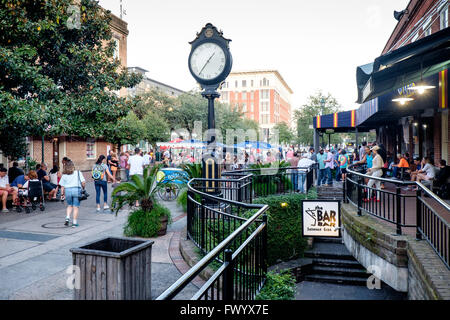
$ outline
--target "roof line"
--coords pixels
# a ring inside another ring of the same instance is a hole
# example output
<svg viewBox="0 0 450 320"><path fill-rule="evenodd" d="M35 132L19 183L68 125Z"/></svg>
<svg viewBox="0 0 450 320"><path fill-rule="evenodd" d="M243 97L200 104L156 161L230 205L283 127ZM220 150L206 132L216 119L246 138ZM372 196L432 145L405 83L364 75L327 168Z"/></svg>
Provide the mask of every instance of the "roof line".
<svg viewBox="0 0 450 320"><path fill-rule="evenodd" d="M278 70L268 69L270 70L262 70L244 71L235 71L230 73L230 75L235 74L250 74L269 73L274 73L279 79L282 83L288 90L292 95L293 93L293 92L279 72Z"/></svg>

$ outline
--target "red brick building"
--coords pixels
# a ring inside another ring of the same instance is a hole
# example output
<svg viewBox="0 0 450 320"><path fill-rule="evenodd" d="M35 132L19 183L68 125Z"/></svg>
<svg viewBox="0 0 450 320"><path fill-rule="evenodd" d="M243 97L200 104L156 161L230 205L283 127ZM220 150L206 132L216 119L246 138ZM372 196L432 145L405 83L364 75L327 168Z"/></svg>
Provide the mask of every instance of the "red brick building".
<svg viewBox="0 0 450 320"><path fill-rule="evenodd" d="M220 101L228 104L233 108L238 108L247 118L258 122L264 133L265 139L270 136L270 131L276 123L284 122L290 126L292 118L291 99L293 92L277 70L265 70L262 71L231 72L220 89Z"/></svg>

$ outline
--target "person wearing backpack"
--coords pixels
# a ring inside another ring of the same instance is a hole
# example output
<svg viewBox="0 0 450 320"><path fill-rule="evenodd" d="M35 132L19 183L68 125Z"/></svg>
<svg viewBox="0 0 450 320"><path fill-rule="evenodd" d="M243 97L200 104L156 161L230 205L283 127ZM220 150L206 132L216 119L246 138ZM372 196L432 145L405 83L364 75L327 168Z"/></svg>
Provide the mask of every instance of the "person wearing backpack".
<svg viewBox="0 0 450 320"><path fill-rule="evenodd" d="M92 177L94 181L96 193L96 201L97 207L96 211L100 213L100 200L101 190L103 190L104 198L104 204L103 209L106 210L110 209L107 203L108 192L107 191L107 175L112 179L114 184L116 182L115 178L111 174L107 166L103 161L107 158L103 155L100 155L97 161L94 165L92 171Z"/></svg>

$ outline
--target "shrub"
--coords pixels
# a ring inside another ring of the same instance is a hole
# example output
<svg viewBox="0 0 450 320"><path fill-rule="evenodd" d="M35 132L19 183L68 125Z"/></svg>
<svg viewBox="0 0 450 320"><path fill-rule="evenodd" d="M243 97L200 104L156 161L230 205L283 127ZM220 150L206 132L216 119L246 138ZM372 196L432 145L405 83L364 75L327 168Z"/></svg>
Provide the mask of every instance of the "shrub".
<svg viewBox="0 0 450 320"><path fill-rule="evenodd" d="M141 209L134 211L129 214L127 224L125 225L124 232L125 236L136 236L143 237L147 238L156 237L159 230L161 226L160 218L164 216L168 216L170 222L171 213L167 208L157 203L155 203L153 208L151 212L147 212Z"/></svg>
<svg viewBox="0 0 450 320"><path fill-rule="evenodd" d="M186 188L182 189L178 196L177 200L176 200L178 205L182 207L185 212L187 211L187 194L188 190L189 189Z"/></svg>
<svg viewBox="0 0 450 320"><path fill-rule="evenodd" d="M269 271L266 276L267 276L266 282L264 286L260 292L255 298L255 300L293 300L295 296L295 280L292 274L288 270L284 270L279 274Z"/></svg>
<svg viewBox="0 0 450 320"><path fill-rule="evenodd" d="M315 189L311 189L308 195L302 194L274 195L263 198L256 198L253 203L265 204L269 205L268 216L268 264L272 265L278 262L279 260L284 261L303 256L303 253L307 245L306 239L302 238L302 226L301 215L302 209L301 200L315 198L316 194Z"/></svg>

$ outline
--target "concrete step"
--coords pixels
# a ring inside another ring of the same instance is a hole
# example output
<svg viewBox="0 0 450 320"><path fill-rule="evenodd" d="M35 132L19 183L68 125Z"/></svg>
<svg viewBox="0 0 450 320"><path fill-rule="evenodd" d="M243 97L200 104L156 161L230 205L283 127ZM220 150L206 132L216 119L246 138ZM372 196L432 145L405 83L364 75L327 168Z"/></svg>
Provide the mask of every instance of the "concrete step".
<svg viewBox="0 0 450 320"><path fill-rule="evenodd" d="M366 270L362 268L358 269L354 268L334 267L326 266L318 266L314 265L312 269L312 274L319 275L344 276L342 277L364 278L366 279L371 275L366 272Z"/></svg>
<svg viewBox="0 0 450 320"><path fill-rule="evenodd" d="M310 281L328 283L351 285L366 286L367 282L367 279L365 279L357 277L335 276L330 275L312 274L313 275L309 275L305 276L305 281Z"/></svg>
<svg viewBox="0 0 450 320"><path fill-rule="evenodd" d="M343 244L339 243L332 243L316 242L313 247L314 248L305 252L305 257L310 258L335 259L356 261L350 253Z"/></svg>
<svg viewBox="0 0 450 320"><path fill-rule="evenodd" d="M342 244L342 238L331 238L321 237L318 237L314 238L314 243L333 243Z"/></svg>
<svg viewBox="0 0 450 320"><path fill-rule="evenodd" d="M316 258L317 259L313 259L313 264L318 266L331 267L340 267L354 269L363 269L365 270L363 266L359 264L359 262L355 260L334 259L330 259Z"/></svg>

